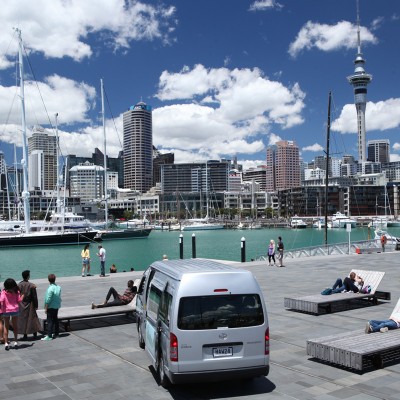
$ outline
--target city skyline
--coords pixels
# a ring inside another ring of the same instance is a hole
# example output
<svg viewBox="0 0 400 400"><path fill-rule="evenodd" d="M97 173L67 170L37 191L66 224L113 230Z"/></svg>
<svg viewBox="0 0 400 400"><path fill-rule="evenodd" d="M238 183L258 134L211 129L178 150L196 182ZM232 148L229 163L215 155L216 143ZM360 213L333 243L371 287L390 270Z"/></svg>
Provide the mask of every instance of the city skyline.
<svg viewBox="0 0 400 400"><path fill-rule="evenodd" d="M34 93L33 76L26 65L27 84L25 89L28 125L40 124L49 130L49 117L54 127L54 114L59 112L59 130L62 153L88 157L96 146L102 150L102 131L100 113L100 78L104 79L106 93L118 131L116 135L110 110L106 108L107 126L107 154L114 158L122 148L122 114L141 100L153 107L153 144L163 152L174 152L176 162L237 157L245 167L265 164L267 147L281 140L293 140L299 147L303 159L308 162L323 154L325 143L328 91L333 91L332 132L334 136L330 155L340 157L345 154L357 155L357 132L353 90L346 78L354 72L354 62L357 52L357 26L356 1L326 0L322 8L319 1L269 0L232 2L228 0L195 2L179 0L166 0L156 5L149 1L127 2L109 0L99 5L99 1L76 2L38 1L33 4L24 0L12 2L2 1L0 52L0 126L0 150L4 151L8 165L12 163L12 143L20 143L18 107L9 105L16 102L13 27L20 27L41 95ZM396 0L389 0L379 4L371 0L360 0L360 20L361 48L366 63L365 70L375 78L369 86L366 113L366 140L389 139L392 162L400 159L400 142L398 135L400 120L400 98L398 90L400 55L396 38L400 30L400 16ZM43 112L40 95L45 102L48 115Z"/></svg>

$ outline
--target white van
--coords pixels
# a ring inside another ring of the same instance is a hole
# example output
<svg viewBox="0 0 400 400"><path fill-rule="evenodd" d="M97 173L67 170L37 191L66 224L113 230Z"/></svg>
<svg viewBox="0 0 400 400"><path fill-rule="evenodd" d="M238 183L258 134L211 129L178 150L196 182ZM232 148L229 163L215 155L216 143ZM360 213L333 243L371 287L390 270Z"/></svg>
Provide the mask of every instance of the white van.
<svg viewBox="0 0 400 400"><path fill-rule="evenodd" d="M188 260L172 260L155 262L144 272L136 297L137 327L140 347L145 349L157 372L161 385L198 381L210 381L261 376L269 374L269 328L266 308L261 290L252 272L208 260L190 259Z"/></svg>

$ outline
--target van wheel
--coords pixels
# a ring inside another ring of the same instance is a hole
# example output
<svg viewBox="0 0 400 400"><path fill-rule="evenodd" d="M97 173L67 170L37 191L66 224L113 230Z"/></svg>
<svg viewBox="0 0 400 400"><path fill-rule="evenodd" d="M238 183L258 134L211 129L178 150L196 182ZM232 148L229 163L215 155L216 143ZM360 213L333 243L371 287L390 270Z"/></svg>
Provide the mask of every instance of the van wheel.
<svg viewBox="0 0 400 400"><path fill-rule="evenodd" d="M158 369L157 371L160 385L165 388L169 387L171 383L165 373L165 368L163 355L161 353L160 356L158 364Z"/></svg>
<svg viewBox="0 0 400 400"><path fill-rule="evenodd" d="M141 349L145 349L145 343L143 335L141 326L140 325L139 323L138 325L138 334L139 346Z"/></svg>

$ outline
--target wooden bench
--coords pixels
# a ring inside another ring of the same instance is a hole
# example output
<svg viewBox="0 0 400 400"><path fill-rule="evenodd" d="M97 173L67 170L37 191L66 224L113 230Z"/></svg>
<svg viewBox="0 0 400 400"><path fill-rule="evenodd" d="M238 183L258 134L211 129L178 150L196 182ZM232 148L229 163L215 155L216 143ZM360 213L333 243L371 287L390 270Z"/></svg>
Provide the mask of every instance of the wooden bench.
<svg viewBox="0 0 400 400"><path fill-rule="evenodd" d="M78 320L90 318L97 318L117 315L121 314L132 315L136 315L136 295L131 302L125 305L91 309L91 304L82 306L64 307L59 308L58 319L64 326L65 331L70 331L71 320ZM36 311L43 331L46 331L47 313L42 309ZM136 279L134 282L134 286L138 287L140 283L140 279Z"/></svg>
<svg viewBox="0 0 400 400"><path fill-rule="evenodd" d="M377 271L357 270L351 270L364 279L364 287L368 285L371 286L371 293L356 293L350 292L327 295L318 294L295 297L284 297L284 307L292 310L315 314L316 315L346 310L357 306L361 307L367 305L374 304L374 305L378 304L378 300L384 300L389 301L391 296L389 292L377 291L378 286L382 279L385 273Z"/></svg>
<svg viewBox="0 0 400 400"><path fill-rule="evenodd" d="M392 363L400 359L400 329L394 329L384 333L379 332L366 334L364 330L360 330L337 334L315 339L311 339L307 340L307 355L326 362L361 371L366 369L377 368L382 368L385 363ZM400 298L393 312L400 311Z"/></svg>

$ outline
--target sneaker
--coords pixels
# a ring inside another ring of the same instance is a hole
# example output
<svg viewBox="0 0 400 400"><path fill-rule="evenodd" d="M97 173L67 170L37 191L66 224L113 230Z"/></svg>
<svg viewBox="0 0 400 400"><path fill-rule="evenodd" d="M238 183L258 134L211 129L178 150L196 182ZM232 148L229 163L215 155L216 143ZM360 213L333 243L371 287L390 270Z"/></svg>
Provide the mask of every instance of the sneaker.
<svg viewBox="0 0 400 400"><path fill-rule="evenodd" d="M388 332L389 328L388 327L384 327L380 329L380 333L381 332L383 333Z"/></svg>
<svg viewBox="0 0 400 400"><path fill-rule="evenodd" d="M12 346L14 349L18 347L18 342L16 341L14 341L12 345Z"/></svg>
<svg viewBox="0 0 400 400"><path fill-rule="evenodd" d="M46 337L45 335L42 339L41 337L41 341L48 341L52 340L52 337L46 335Z"/></svg>
<svg viewBox="0 0 400 400"><path fill-rule="evenodd" d="M5 343L5 350L7 350L8 352L9 348L9 343Z"/></svg>
<svg viewBox="0 0 400 400"><path fill-rule="evenodd" d="M94 309L96 308L96 304L95 306L94 302L91 303L91 308Z"/></svg>
<svg viewBox="0 0 400 400"><path fill-rule="evenodd" d="M83 275L82 273L82 277L85 277L84 273Z"/></svg>
<svg viewBox="0 0 400 400"><path fill-rule="evenodd" d="M372 332L372 328L370 324L369 323L368 321L366 324L365 331L366 335L367 334Z"/></svg>

